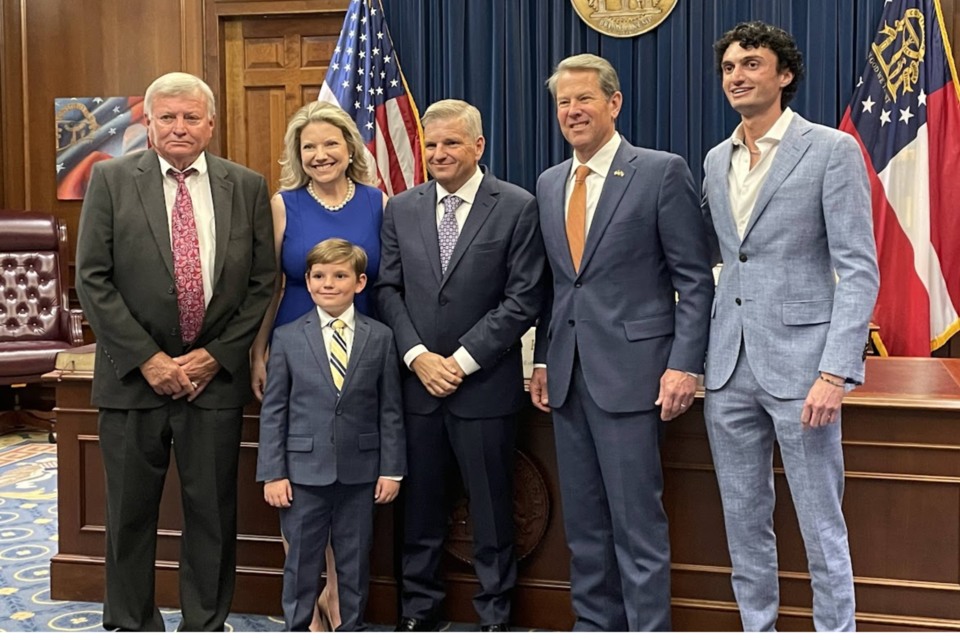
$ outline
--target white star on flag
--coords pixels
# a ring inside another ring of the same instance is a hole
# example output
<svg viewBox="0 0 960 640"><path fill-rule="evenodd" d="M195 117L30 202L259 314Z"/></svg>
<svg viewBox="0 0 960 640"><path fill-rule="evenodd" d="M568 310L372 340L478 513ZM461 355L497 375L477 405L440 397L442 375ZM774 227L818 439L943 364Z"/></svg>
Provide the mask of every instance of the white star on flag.
<svg viewBox="0 0 960 640"><path fill-rule="evenodd" d="M391 79L391 87L395 87L399 84L397 79L393 79L392 81Z"/></svg>
<svg viewBox="0 0 960 640"><path fill-rule="evenodd" d="M365 25L367 22L367 17L365 16L361 18L361 23Z"/></svg>
<svg viewBox="0 0 960 640"><path fill-rule="evenodd" d="M927 95L923 89L921 87L920 93L918 99L920 105L922 105L926 106L927 102Z"/></svg>
<svg viewBox="0 0 960 640"><path fill-rule="evenodd" d="M371 15L375 16L377 14L377 10L375 8L371 8Z"/></svg>
<svg viewBox="0 0 960 640"><path fill-rule="evenodd" d="M863 82L863 79L861 75L856 86L858 87L862 86Z"/></svg>
<svg viewBox="0 0 960 640"><path fill-rule="evenodd" d="M340 53L341 51L341 47L338 45L337 45L334 50L335 53Z"/></svg>
<svg viewBox="0 0 960 640"><path fill-rule="evenodd" d="M113 113L117 113L117 114L121 113L121 110L119 106L117 106L113 109Z"/></svg>
<svg viewBox="0 0 960 640"><path fill-rule="evenodd" d="M383 88L381 87L377 87L376 90L376 94L378 95L382 95L383 93Z"/></svg>
<svg viewBox="0 0 960 640"><path fill-rule="evenodd" d="M60 173L65 167L63 163L59 163L56 165L56 169L57 173Z"/></svg>
<svg viewBox="0 0 960 640"><path fill-rule="evenodd" d="M367 40L367 36L364 32L363 34L361 34L360 39L363 43L364 42Z"/></svg>
<svg viewBox="0 0 960 640"><path fill-rule="evenodd" d="M93 100L93 102L97 104L101 104L104 100L100 97L95 97Z"/></svg>
<svg viewBox="0 0 960 640"><path fill-rule="evenodd" d="M361 50L359 53L359 57L362 59L364 59L366 55L365 51Z"/></svg>
<svg viewBox="0 0 960 640"><path fill-rule="evenodd" d="M115 128L110 128L108 132L110 136L111 135L116 135L117 133L117 129Z"/></svg>
<svg viewBox="0 0 960 640"><path fill-rule="evenodd" d="M378 39L382 39L383 37L383 33L378 31L377 36Z"/></svg>
<svg viewBox="0 0 960 640"><path fill-rule="evenodd" d="M368 105L367 108L368 112L374 112L375 110L374 106L371 104L372 105Z"/></svg>
<svg viewBox="0 0 960 640"><path fill-rule="evenodd" d="M349 35L351 38L355 36L355 30L351 30L349 33Z"/></svg>
<svg viewBox="0 0 960 640"><path fill-rule="evenodd" d="M868 112L872 113L872 107L876 104L869 95L866 101L862 101L863 108L863 112Z"/></svg>
<svg viewBox="0 0 960 640"><path fill-rule="evenodd" d="M389 63L391 60L391 56L385 56L384 58L384 62L387 63Z"/></svg>
<svg viewBox="0 0 960 640"><path fill-rule="evenodd" d="M358 14L354 13L351 16L351 21L355 21L354 22L357 20L357 15Z"/></svg>
<svg viewBox="0 0 960 640"><path fill-rule="evenodd" d="M880 115L881 127L886 124L891 123L891 111L883 110Z"/></svg>
<svg viewBox="0 0 960 640"><path fill-rule="evenodd" d="M373 55L379 55L380 51L380 49L378 48L374 48L372 51Z"/></svg>
<svg viewBox="0 0 960 640"><path fill-rule="evenodd" d="M361 105L362 104L358 101L357 100L354 104L354 108L356 109L360 109Z"/></svg>
<svg viewBox="0 0 960 640"><path fill-rule="evenodd" d="M901 109L900 111L901 117L900 115L899 121L903 122L908 124L910 119L915 116L911 113L909 105L906 109Z"/></svg>
<svg viewBox="0 0 960 640"><path fill-rule="evenodd" d="M343 87L346 88L349 86L349 82L346 80L344 80L342 84Z"/></svg>
<svg viewBox="0 0 960 640"><path fill-rule="evenodd" d="M335 70L339 70L340 66L339 67L339 63L335 62L334 61L331 65L331 67Z"/></svg>
<svg viewBox="0 0 960 640"><path fill-rule="evenodd" d="M368 122L365 125L368 130L373 129L373 125L374 126L372 121Z"/></svg>

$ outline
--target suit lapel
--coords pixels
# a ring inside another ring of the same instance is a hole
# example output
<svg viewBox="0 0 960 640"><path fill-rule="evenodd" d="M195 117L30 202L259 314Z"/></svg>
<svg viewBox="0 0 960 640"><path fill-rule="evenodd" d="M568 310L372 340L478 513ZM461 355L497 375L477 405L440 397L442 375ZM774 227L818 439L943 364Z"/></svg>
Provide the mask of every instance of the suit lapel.
<svg viewBox="0 0 960 640"><path fill-rule="evenodd" d="M170 230L163 188L163 177L160 170L159 158L154 150L148 150L142 154L137 166L138 171L135 181L147 221L171 278L175 278Z"/></svg>
<svg viewBox="0 0 960 640"><path fill-rule="evenodd" d="M716 203L710 202L711 214L713 218L716 231L718 235L722 232L716 228L717 221L724 225L725 233L730 234L739 241L738 233L730 204L729 174L733 148L733 144L728 141L721 149L715 163L719 168L715 173L718 186L721 194L720 202ZM711 212L716 211L716 216Z"/></svg>
<svg viewBox="0 0 960 640"><path fill-rule="evenodd" d="M322 376L327 383L327 387L336 395L337 390L332 377L330 369L330 364L326 352L322 330L315 308L313 312L304 319L302 326L304 337L319 366Z"/></svg>
<svg viewBox="0 0 960 640"><path fill-rule="evenodd" d="M458 263L490 214L497 201L496 197L499 193L495 178L487 172L483 178L476 194L475 200L465 221L456 243L455 247L441 282L441 287L445 284Z"/></svg>
<svg viewBox="0 0 960 640"><path fill-rule="evenodd" d="M558 173L556 179L545 187L547 200L550 204L545 208L546 214L550 217L547 224L542 227L551 230L557 234L558 242L563 249L566 257L562 261L572 277L576 275L574 271L569 242L566 231L566 223L565 216L566 204L565 200L566 188L570 175L572 163L572 159L568 159L559 165ZM541 217L545 210L541 209Z"/></svg>
<svg viewBox="0 0 960 640"><path fill-rule="evenodd" d="M807 122L798 115L795 115L781 141L772 165L760 191L749 221L744 233L744 241L781 185L797 165L811 144L802 136L808 129Z"/></svg>
<svg viewBox="0 0 960 640"><path fill-rule="evenodd" d="M370 336L370 328L366 319L357 314L355 317L355 326L353 343L348 356L347 371L343 383L340 396L342 398L350 384L361 358ZM332 383L332 374L331 376L331 385Z"/></svg>
<svg viewBox="0 0 960 640"><path fill-rule="evenodd" d="M633 162L636 157L635 149L623 139L619 147L604 182L603 188L586 239L580 269L581 274L595 253L603 234L636 172Z"/></svg>
<svg viewBox="0 0 960 640"><path fill-rule="evenodd" d="M432 180L421 190L416 209L427 257L436 277L438 284L442 279L440 263L439 240L436 217L436 182Z"/></svg>
<svg viewBox="0 0 960 640"><path fill-rule="evenodd" d="M225 166L218 158L208 153L206 156L215 217L216 245L212 289L216 291L216 286L224 267L231 230L233 206L233 183L229 180Z"/></svg>

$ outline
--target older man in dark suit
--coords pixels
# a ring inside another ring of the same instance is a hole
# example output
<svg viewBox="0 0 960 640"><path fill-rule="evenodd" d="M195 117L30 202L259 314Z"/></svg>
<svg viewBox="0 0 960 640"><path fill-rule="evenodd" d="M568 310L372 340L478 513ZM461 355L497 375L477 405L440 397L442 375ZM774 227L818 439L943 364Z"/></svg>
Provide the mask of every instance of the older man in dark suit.
<svg viewBox="0 0 960 640"><path fill-rule="evenodd" d="M182 487L183 527L180 556L182 631L222 630L232 601L235 571L237 470L243 407L250 399L248 351L272 294L276 264L267 186L261 175L205 152L214 128L215 102L208 85L190 74L174 73L160 77L146 90L145 110L152 150L95 164L82 210L77 251L77 292L98 341L92 400L99 408L100 445L106 476L106 589L103 624L106 629L161 631L165 628L154 600L154 567L159 504L173 444Z"/></svg>
<svg viewBox="0 0 960 640"><path fill-rule="evenodd" d="M393 329L400 354L409 370L404 383L405 422L407 430L408 469L404 528L402 617L397 631L434 630L445 590L438 574L446 526L444 473L454 458L458 464L469 496L474 542L474 564L481 590L474 600L483 631L507 631L515 576L512 485L515 414L521 407L524 393L520 339L541 311L544 256L534 196L481 170L478 163L485 146L478 109L462 101L445 100L432 105L423 116L427 163L434 180L390 199L382 228L382 255L376 293L382 320Z"/></svg>

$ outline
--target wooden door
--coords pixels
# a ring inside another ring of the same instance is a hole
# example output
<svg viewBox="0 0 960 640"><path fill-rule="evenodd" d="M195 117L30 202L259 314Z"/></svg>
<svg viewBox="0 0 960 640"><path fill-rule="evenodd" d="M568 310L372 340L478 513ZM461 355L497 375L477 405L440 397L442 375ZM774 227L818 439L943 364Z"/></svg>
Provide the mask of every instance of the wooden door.
<svg viewBox="0 0 960 640"><path fill-rule="evenodd" d="M301 106L317 98L345 18L343 13L327 13L322 15L289 17L244 16L224 21L224 103L221 116L224 120L225 150L228 158L265 175L272 193L278 188L280 171L279 161L288 120Z"/></svg>

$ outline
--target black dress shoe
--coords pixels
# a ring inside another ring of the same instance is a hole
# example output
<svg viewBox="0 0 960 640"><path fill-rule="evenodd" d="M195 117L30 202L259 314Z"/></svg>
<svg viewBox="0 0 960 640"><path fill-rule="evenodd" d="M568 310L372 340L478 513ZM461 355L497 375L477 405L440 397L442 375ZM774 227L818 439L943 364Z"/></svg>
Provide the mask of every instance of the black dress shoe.
<svg viewBox="0 0 960 640"><path fill-rule="evenodd" d="M483 632L509 632L511 631L507 623L502 624L482 625L480 630Z"/></svg>
<svg viewBox="0 0 960 640"><path fill-rule="evenodd" d="M400 621L394 630L396 632L427 632L436 631L439 626L439 622L434 620L425 620L408 617L402 617Z"/></svg>

